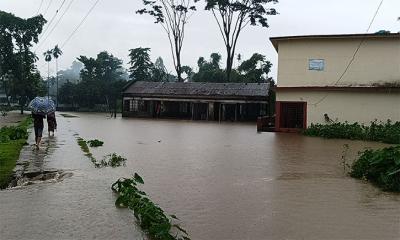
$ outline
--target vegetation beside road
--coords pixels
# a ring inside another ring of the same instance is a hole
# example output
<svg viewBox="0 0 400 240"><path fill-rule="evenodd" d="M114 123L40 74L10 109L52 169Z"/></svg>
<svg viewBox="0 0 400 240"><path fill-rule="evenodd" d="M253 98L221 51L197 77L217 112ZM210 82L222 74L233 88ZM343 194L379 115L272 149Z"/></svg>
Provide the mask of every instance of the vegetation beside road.
<svg viewBox="0 0 400 240"><path fill-rule="evenodd" d="M27 130L30 125L32 121L30 117L27 117L17 126L4 127L0 129L0 189L6 188L10 180L21 150L24 145L26 144L26 140L28 136Z"/></svg>
<svg viewBox="0 0 400 240"><path fill-rule="evenodd" d="M400 145L386 148L375 150L368 149L360 153L358 160L353 163L350 174L354 178L367 180L375 184L379 187L385 191L389 191L400 192Z"/></svg>
<svg viewBox="0 0 400 240"><path fill-rule="evenodd" d="M400 122L391 122L389 119L386 123L380 122L375 121L368 125L361 124L357 122L351 124L347 122L342 123L340 122L335 122L327 124L313 124L304 131L304 134L308 136L316 136L326 138L348 139L355 140L374 141L386 143L391 144L400 144Z"/></svg>

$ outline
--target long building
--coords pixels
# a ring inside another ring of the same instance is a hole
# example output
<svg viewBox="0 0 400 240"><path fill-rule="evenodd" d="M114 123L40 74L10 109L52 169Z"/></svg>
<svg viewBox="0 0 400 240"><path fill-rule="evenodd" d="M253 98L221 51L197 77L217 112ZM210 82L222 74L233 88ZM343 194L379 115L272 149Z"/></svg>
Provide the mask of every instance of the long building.
<svg viewBox="0 0 400 240"><path fill-rule="evenodd" d="M138 81L126 86L123 92L123 117L171 118L198 120L223 121L255 121L257 117L266 115L269 98L269 83L221 83L189 82L183 83L179 82L148 82Z"/></svg>

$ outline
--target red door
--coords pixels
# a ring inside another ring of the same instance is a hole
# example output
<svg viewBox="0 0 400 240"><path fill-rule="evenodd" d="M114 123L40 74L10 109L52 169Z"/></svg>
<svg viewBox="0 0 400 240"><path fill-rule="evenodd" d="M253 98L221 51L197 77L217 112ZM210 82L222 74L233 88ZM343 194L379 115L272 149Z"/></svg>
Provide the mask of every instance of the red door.
<svg viewBox="0 0 400 240"><path fill-rule="evenodd" d="M307 110L305 102L277 102L276 111L277 109L276 120L276 131L298 131L306 128L307 124L306 123L306 116Z"/></svg>

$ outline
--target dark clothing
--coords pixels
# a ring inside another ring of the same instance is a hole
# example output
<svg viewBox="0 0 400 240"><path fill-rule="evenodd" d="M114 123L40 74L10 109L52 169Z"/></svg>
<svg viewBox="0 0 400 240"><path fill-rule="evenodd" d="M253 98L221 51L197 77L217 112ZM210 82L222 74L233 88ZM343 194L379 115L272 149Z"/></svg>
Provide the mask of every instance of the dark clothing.
<svg viewBox="0 0 400 240"><path fill-rule="evenodd" d="M35 139L42 137L43 130L44 126L43 120L45 117L45 116L37 114L32 113L32 116L34 125L35 135Z"/></svg>
<svg viewBox="0 0 400 240"><path fill-rule="evenodd" d="M43 120L45 117L45 116L37 114L32 113L32 116L35 129L36 127L38 128L42 128L43 130L44 126Z"/></svg>
<svg viewBox="0 0 400 240"><path fill-rule="evenodd" d="M50 132L54 132L55 129L57 129L57 124L56 119L54 111L53 113L49 113L47 116L48 130Z"/></svg>

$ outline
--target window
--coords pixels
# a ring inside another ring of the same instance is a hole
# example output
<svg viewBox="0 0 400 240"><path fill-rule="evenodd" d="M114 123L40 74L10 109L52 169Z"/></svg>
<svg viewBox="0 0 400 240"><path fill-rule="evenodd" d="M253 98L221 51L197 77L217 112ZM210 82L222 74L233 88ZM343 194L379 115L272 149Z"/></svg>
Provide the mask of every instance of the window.
<svg viewBox="0 0 400 240"><path fill-rule="evenodd" d="M325 60L323 59L309 59L309 70L316 71L324 71L325 67Z"/></svg>

